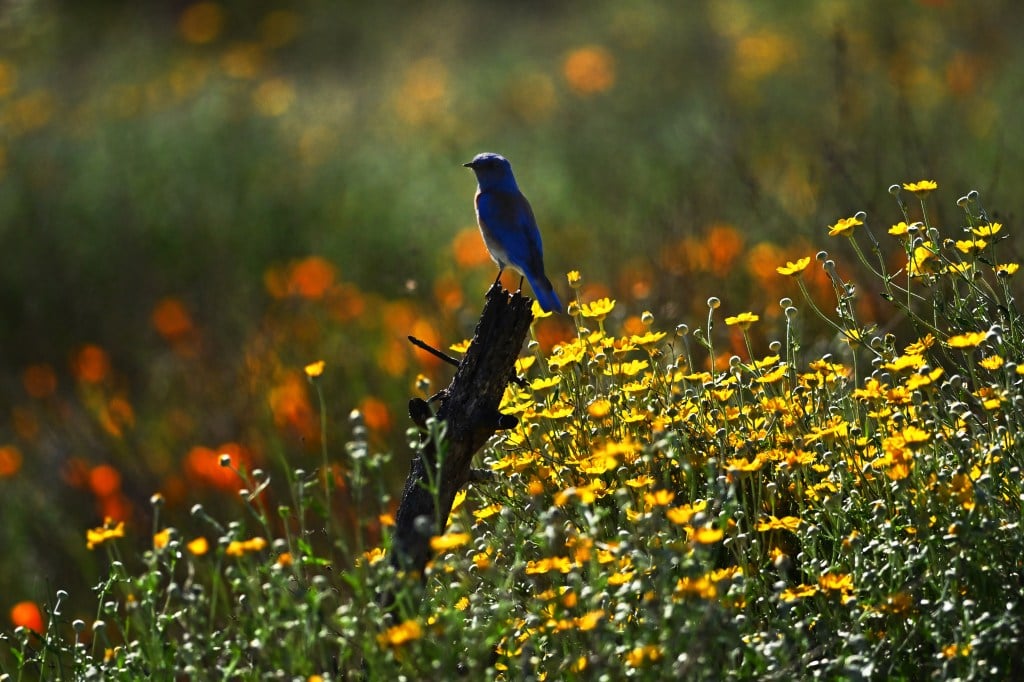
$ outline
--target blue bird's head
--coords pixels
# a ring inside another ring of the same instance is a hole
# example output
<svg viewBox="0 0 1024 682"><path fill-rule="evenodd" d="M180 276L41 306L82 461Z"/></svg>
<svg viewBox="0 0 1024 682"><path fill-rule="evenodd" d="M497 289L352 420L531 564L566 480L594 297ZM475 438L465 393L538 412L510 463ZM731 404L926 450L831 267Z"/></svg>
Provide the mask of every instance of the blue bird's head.
<svg viewBox="0 0 1024 682"><path fill-rule="evenodd" d="M494 153L480 153L473 158L473 160L462 165L473 170L477 178L479 186L483 190L491 189L518 190L517 185L512 171L510 162L501 155Z"/></svg>

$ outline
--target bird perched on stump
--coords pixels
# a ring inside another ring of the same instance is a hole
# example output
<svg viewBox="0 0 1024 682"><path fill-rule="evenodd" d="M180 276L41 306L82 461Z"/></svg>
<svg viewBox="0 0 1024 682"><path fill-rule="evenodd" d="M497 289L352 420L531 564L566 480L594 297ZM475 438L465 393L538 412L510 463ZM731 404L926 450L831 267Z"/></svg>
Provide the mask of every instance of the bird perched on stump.
<svg viewBox="0 0 1024 682"><path fill-rule="evenodd" d="M512 267L528 281L541 308L546 312L562 311L562 305L550 281L544 272L541 237L529 202L519 189L508 160L496 153L480 153L464 166L474 170L478 183L475 205L478 224L486 247L499 268L498 279L506 266Z"/></svg>

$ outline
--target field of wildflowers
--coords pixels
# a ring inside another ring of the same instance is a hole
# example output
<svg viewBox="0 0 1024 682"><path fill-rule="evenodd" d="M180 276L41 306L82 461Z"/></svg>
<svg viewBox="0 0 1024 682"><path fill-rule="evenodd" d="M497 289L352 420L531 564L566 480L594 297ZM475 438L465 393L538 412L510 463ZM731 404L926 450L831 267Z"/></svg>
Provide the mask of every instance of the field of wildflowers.
<svg viewBox="0 0 1024 682"><path fill-rule="evenodd" d="M16 679L193 677L214 669L239 679L417 679L460 671L471 679L637 679L749 677L1009 678L1019 676L1024 600L1020 422L1024 414L1019 257L1010 188L1023 181L1024 137L1000 125L1015 103L1023 10L1010 1L973 9L938 0L902 3L693 3L688 12L655 1L597 4L582 17L567 7L513 11L457 2L427 11L335 8L333 3L185 3L172 9L79 10L33 2L0 7L0 285L0 517L0 674ZM472 220L473 180L459 164L488 148L510 156L539 216L551 278L570 304L568 315L538 316L520 366L529 388L510 387L503 408L521 421L482 451L479 463L499 476L461 497L422 586L388 567L389 529L413 443L402 406L447 384L451 370L405 342L410 334L442 349L470 332L494 272ZM398 596L389 614L378 603L384 591Z"/></svg>
<svg viewBox="0 0 1024 682"><path fill-rule="evenodd" d="M1002 258L1009 232L988 217L974 191L960 199L965 227L947 236L928 220L928 197L937 183L925 181L891 187L902 219L885 225L861 213L835 222L828 233L854 249L917 336L906 346L855 310L859 292L824 251L777 266L797 297L781 299L780 334L762 356L749 345L762 313L726 310L712 297L700 325L662 328L651 312L625 316L614 299L581 300L581 273L568 273L578 298L569 305L575 336L544 353L534 340L519 364L529 388L509 387L502 408L521 422L486 448L482 462L499 476L493 483L475 484L460 498L421 585L389 567L387 535L341 533L329 499L344 492L359 514L343 521L362 529L393 524L380 471L388 458L369 447L363 415L355 411L346 452L317 471L291 470L282 482L224 452L217 463L238 493L235 512L218 519L197 503L192 509L194 532L163 522L164 496L153 496L152 547L139 558L122 556L125 523L110 520L86 533L87 546L109 558L89 621L64 615L65 591L56 592L43 615L29 603L15 607L21 625L7 638L17 668L55 677L189 676L215 668L231 677L419 679L429 672L507 679L720 678L723 670L734 676L785 679L813 674L833 678L1013 678L1019 671L1024 608L1020 412L1024 403L1021 316L1009 286L1019 266ZM814 315L836 330L832 351L814 357L801 343L800 325ZM814 268L828 273L837 303L825 310L808 295L804 277ZM316 361L303 369L317 393L328 364ZM725 356L715 347L725 338L738 339L746 354ZM397 595L392 610L383 613L377 596L386 589ZM535 337L552 320L536 308ZM888 270L890 251L903 253L903 266Z"/></svg>

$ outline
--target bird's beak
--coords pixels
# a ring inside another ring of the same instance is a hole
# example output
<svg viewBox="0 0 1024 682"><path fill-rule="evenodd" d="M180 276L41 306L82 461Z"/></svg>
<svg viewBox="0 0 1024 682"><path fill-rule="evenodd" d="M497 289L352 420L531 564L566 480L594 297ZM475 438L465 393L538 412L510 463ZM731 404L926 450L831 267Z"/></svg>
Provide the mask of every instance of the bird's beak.
<svg viewBox="0 0 1024 682"><path fill-rule="evenodd" d="M470 168L474 168L474 162L471 161L463 164L461 164L465 167Z"/></svg>

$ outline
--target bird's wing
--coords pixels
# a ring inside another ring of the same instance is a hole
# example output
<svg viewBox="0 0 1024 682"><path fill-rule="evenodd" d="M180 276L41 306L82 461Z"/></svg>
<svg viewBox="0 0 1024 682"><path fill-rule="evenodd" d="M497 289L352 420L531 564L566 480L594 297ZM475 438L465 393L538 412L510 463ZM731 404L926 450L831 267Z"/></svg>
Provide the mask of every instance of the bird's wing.
<svg viewBox="0 0 1024 682"><path fill-rule="evenodd" d="M511 264L521 271L543 273L542 242L532 209L527 199L519 192L507 192L494 190L480 192L477 198L477 208L480 219L503 246Z"/></svg>

